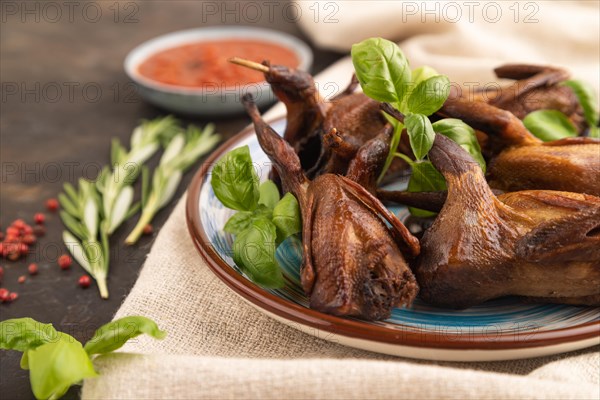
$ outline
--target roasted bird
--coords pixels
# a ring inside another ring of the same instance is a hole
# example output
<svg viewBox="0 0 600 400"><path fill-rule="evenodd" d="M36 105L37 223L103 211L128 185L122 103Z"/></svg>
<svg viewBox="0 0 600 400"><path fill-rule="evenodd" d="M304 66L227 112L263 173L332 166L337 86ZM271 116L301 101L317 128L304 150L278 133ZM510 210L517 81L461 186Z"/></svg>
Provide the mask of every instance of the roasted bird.
<svg viewBox="0 0 600 400"><path fill-rule="evenodd" d="M302 218L303 263L301 269L301 285L310 299L310 307L320 311L342 316L353 316L371 320L380 320L389 317L393 307L411 304L418 291L418 285L406 261L419 254L419 242L396 217L390 212L368 191L355 181L369 180L373 172L363 164L380 158L381 144L374 141L369 142L358 150L359 157L351 160L348 175L356 180L327 172L310 181L304 173L298 156L292 147L273 130L261 117L250 95L244 95L242 100L253 122L259 143L278 171L284 190L292 192L299 201Z"/></svg>
<svg viewBox="0 0 600 400"><path fill-rule="evenodd" d="M488 149L492 149L493 156L488 168L490 186L505 191L514 191L528 189L541 189L558 190L590 194L596 196L600 196L600 140L583 137L569 138L544 143L530 133L516 116L509 112L482 102L475 102L458 99L448 99L439 113L446 117L459 118L474 128L485 132L489 138Z"/></svg>
<svg viewBox="0 0 600 400"><path fill-rule="evenodd" d="M585 121L583 109L573 91L570 87L559 84L570 78L569 72L563 69L546 66L518 64L509 64L498 67L494 71L498 78L516 80L512 85L500 88L494 87L465 94L469 100L482 101L499 108L509 111L522 120L528 114L536 110L547 109L560 111L569 118L582 134L588 127Z"/></svg>
<svg viewBox="0 0 600 400"><path fill-rule="evenodd" d="M444 136L436 135L434 145L429 154L430 160L446 179L448 191L443 207L432 225L425 233L421 242L421 255L417 261L416 272L421 298L437 307L466 308L494 298L511 295L522 296L553 302L584 305L600 305L600 198L585 194L555 191L531 190L504 194L496 197L489 187L477 162L457 144Z"/></svg>
<svg viewBox="0 0 600 400"><path fill-rule="evenodd" d="M340 159L349 166L345 170L346 177L358 183L365 188L372 194L376 194L378 182L377 181L389 152L391 138L394 130L390 124L386 124L380 134L371 139L357 149L351 144L346 141L334 128L323 137L324 146L330 149L334 155L330 160Z"/></svg>
<svg viewBox="0 0 600 400"><path fill-rule="evenodd" d="M362 93L354 92L359 82L353 77L347 88L329 101L320 96L312 76L306 72L278 65L271 65L266 61L261 64L233 57L231 62L263 72L266 80L270 85L277 98L285 104L287 111L287 124L284 137L299 156L304 171L309 179L325 173L346 174L351 159L355 156L361 146L383 132L386 128L386 121L379 108L379 104ZM333 143L323 137L334 130L337 132L336 136L344 142L344 148L336 152L329 145ZM407 169L408 165L398 158L389 169L390 173L396 174Z"/></svg>

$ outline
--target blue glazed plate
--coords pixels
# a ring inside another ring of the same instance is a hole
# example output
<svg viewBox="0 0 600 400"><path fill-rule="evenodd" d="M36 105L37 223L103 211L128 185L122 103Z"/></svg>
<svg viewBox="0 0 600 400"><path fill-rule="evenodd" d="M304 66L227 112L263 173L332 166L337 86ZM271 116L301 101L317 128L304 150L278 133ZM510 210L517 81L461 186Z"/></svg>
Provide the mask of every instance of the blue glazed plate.
<svg viewBox="0 0 600 400"><path fill-rule="evenodd" d="M223 231L223 226L234 212L223 206L215 196L210 184L210 173L215 162L230 150L248 144L258 175L265 180L271 168L271 163L260 147L252 129L248 128L219 148L197 173L188 191L187 214L188 228L199 251L213 272L241 297L259 310L282 322L314 336L350 346L376 352L414 358L453 361L484 361L526 358L565 352L600 344L600 308L549 304L526 303L516 298L503 298L461 311L442 309L430 306L417 299L410 308L396 308L387 321L369 322L356 319L336 317L308 309L308 300L301 289L299 281L299 269L301 262L301 242L291 237L278 248L276 256L286 275L285 288L274 290L264 289L251 282L238 268L231 257L233 238ZM404 221L409 215L405 207L390 208ZM279 133L285 129L285 119L273 121L272 125Z"/></svg>

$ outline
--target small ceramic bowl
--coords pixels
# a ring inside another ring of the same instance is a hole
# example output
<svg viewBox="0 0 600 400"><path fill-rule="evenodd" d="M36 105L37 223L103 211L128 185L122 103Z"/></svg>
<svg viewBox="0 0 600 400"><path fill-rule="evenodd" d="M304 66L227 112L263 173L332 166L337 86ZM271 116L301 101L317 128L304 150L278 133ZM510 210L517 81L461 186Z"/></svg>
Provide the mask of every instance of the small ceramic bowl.
<svg viewBox="0 0 600 400"><path fill-rule="evenodd" d="M243 107L239 99L242 94L248 92L253 94L259 107L273 103L276 99L269 86L265 81L237 87L220 89L210 88L191 88L162 83L143 76L139 73L139 66L151 56L161 51L182 45L205 41L225 39L254 39L275 44L290 49L297 55L299 62L299 69L307 70L311 67L313 58L311 50L305 43L294 37L281 32L251 27L243 27L224 26L218 27L200 28L170 33L150 40L139 45L128 54L124 62L124 67L127 74L137 85L140 96L151 103L172 112L194 116L201 116L206 117L227 115L242 112Z"/></svg>

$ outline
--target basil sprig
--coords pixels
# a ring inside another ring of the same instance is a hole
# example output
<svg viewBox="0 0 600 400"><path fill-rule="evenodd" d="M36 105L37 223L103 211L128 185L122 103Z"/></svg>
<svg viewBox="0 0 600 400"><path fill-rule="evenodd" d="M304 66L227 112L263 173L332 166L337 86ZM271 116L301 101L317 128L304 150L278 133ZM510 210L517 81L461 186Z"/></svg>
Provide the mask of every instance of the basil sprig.
<svg viewBox="0 0 600 400"><path fill-rule="evenodd" d="M296 198L289 192L282 199L274 182L266 181L260 184L247 145L228 152L214 167L211 178L211 185L217 198L228 208L238 211L227 222L224 227L224 231L235 236L233 246L233 258L236 264L253 282L268 288L281 288L284 284L283 275L275 257L276 248L287 238L300 232L301 228L299 206Z"/></svg>
<svg viewBox="0 0 600 400"><path fill-rule="evenodd" d="M0 322L0 349L19 351L23 353L21 360L21 368L30 371L30 382L33 393L37 399L56 399L65 394L69 387L80 382L84 379L98 376L93 366L92 361L94 355L107 353L119 349L130 339L144 333L156 339L161 339L165 337L166 333L160 330L154 321L140 316L130 316L113 321L99 328L93 337L84 346L72 336L58 331L50 324L44 324L29 318L10 319Z"/></svg>
<svg viewBox="0 0 600 400"><path fill-rule="evenodd" d="M433 144L436 132L452 139L471 154L480 164L485 172L485 163L473 129L458 119L444 119L431 124L429 117L440 109L449 96L450 90L450 81L446 76L439 74L431 67L424 66L411 70L407 59L395 43L381 38L372 38L353 45L351 55L358 80L365 94L375 100L389 103L404 116L403 122L388 117L394 128L394 133L390 145L390 151L379 179L383 177L394 157L400 157L411 165L412 173L407 190L415 192L444 190L446 186L444 178L433 166L426 157ZM408 156L396 152L403 129L407 131L411 147L416 159L412 160ZM413 214L421 216L432 215L429 212L411 208Z"/></svg>
<svg viewBox="0 0 600 400"><path fill-rule="evenodd" d="M389 120L394 126L394 133L391 141L390 151L379 179L383 177L393 159L403 129L406 128L412 150L418 162L423 160L431 148L435 137L431 122L428 117L439 110L449 96L450 84L448 77L439 74L433 69L429 67L421 67L411 71L408 61L398 46L393 42L380 38L370 38L352 46L351 54L357 78L365 94L378 101L389 103L405 116L404 123L394 120Z"/></svg>

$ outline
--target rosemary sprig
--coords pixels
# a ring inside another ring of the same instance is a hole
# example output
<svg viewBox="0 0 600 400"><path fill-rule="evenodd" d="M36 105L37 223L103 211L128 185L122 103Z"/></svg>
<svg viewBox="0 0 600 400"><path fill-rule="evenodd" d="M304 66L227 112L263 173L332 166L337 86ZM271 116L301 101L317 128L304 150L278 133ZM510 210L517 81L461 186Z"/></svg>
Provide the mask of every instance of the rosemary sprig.
<svg viewBox="0 0 600 400"><path fill-rule="evenodd" d="M102 207L106 224L102 227L108 235L112 234L126 218L128 214L133 215L139 208L139 204L134 205L134 211L129 212L133 199L134 191L132 185L138 177L144 164L160 147L160 141L168 143L179 130L176 120L172 116L145 122L134 130L130 142L131 149L128 153L117 139L113 139L111 150L111 162L113 169L105 167L97 181L97 187L102 196Z"/></svg>
<svg viewBox="0 0 600 400"><path fill-rule="evenodd" d="M154 172L150 186L148 169L144 166L142 181L142 211L139 221L124 242L130 245L136 243L143 232L145 226L149 224L160 209L167 205L174 195L184 172L202 156L212 149L220 139L219 135L214 133L214 125L209 124L202 130L194 126L189 126L186 133L179 133L173 137L161 158L158 166Z"/></svg>
<svg viewBox="0 0 600 400"><path fill-rule="evenodd" d="M75 259L97 282L101 297L108 298L108 292L106 281L108 270L109 253L108 246L108 237L105 231L99 229L99 223L101 223L100 206L101 201L94 183L80 178L78 191L68 183L64 184L65 194L61 193L60 200L63 210L59 213L67 229L63 233L63 240L69 251Z"/></svg>
<svg viewBox="0 0 600 400"><path fill-rule="evenodd" d="M64 192L58 196L63 209L60 215L67 229L63 233L63 240L74 258L97 282L101 297L108 298L108 292L106 280L109 268L109 247L108 238L121 224L124 220L131 217L140 207L139 203L133 204L134 191L132 185L139 175L143 165L160 147L160 143L170 141L179 129L173 117L167 117L144 122L133 131L130 143L130 149L128 153L116 138L112 143L111 154L112 168L105 166L95 182L79 179L79 191L67 182L64 186Z"/></svg>

